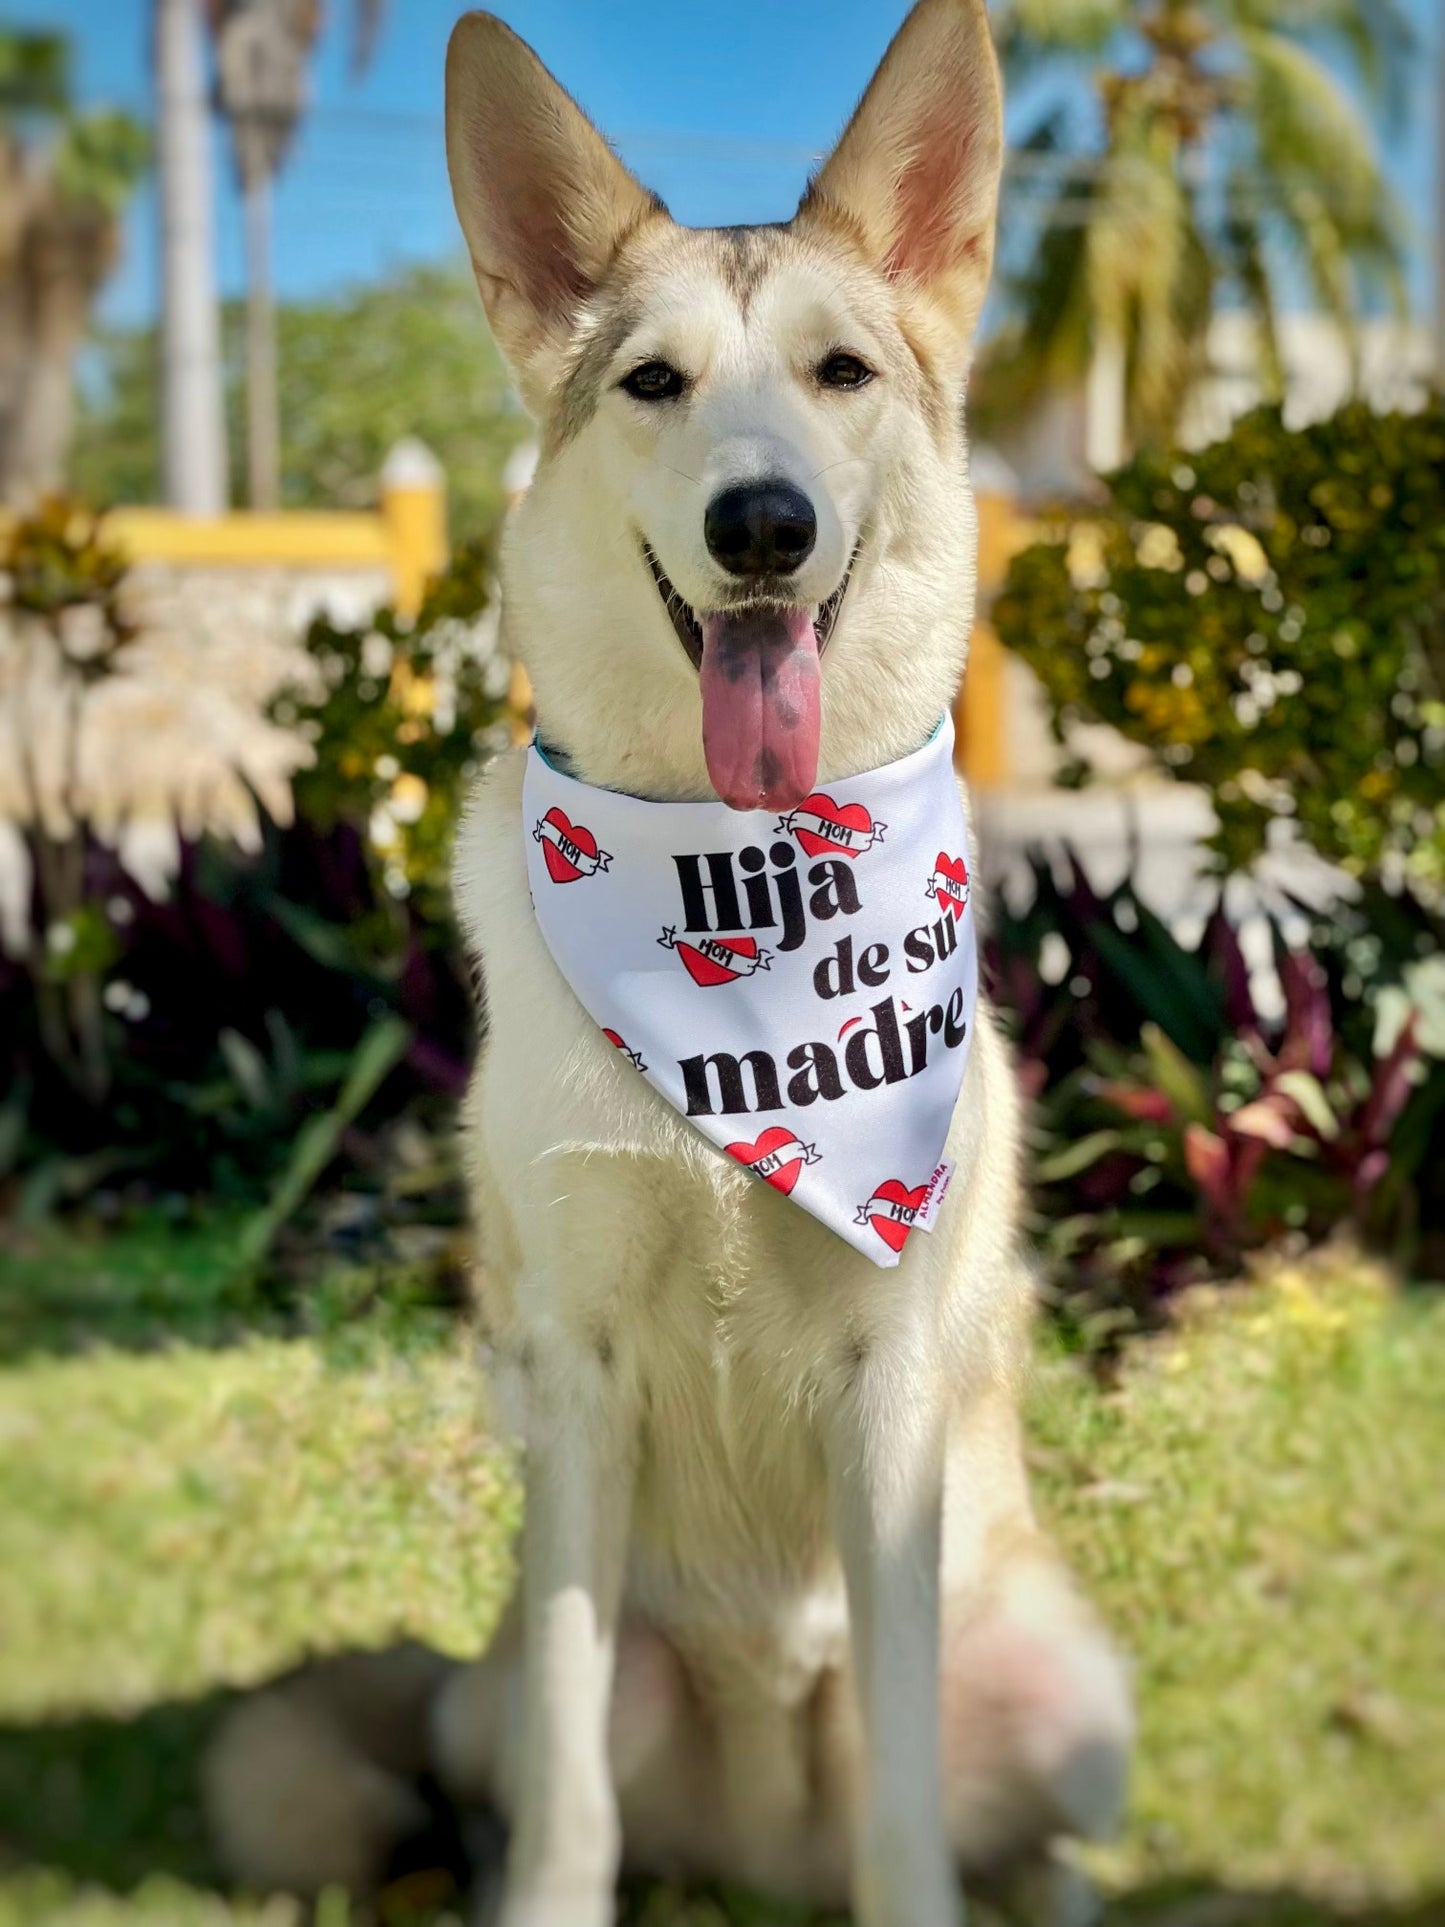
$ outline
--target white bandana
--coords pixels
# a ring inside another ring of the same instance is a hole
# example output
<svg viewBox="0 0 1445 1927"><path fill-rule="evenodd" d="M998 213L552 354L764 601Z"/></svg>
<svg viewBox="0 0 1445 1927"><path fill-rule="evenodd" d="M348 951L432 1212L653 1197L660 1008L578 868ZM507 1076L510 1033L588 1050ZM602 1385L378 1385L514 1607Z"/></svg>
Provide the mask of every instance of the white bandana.
<svg viewBox="0 0 1445 1927"><path fill-rule="evenodd" d="M978 977L963 806L952 768L953 730L947 718L924 748L874 773L826 784L789 812L736 812L720 802L654 802L593 787L560 772L534 744L528 756L523 803L533 909L551 954L582 1005L640 1074L711 1141L881 1266L895 1266L912 1230L931 1230L952 1169L942 1156L971 1041Z"/></svg>

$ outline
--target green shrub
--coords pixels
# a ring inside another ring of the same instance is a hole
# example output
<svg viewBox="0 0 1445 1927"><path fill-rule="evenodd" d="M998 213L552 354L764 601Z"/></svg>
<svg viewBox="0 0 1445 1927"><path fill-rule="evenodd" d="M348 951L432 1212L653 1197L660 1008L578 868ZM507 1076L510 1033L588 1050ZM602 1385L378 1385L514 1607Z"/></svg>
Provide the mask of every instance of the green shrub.
<svg viewBox="0 0 1445 1927"><path fill-rule="evenodd" d="M1215 846L1222 868L1239 869L1260 854L1275 822L1291 822L1318 852L1356 875L1407 881L1429 901L1445 894L1445 400L1437 396L1422 413L1382 415L1355 403L1319 425L1288 432L1277 408L1260 409L1242 419L1227 439L1200 453L1141 456L1110 479L1106 506L1017 556L993 614L1000 635L1042 679L1060 741L1078 722L1107 723L1152 752L1165 771L1210 788L1220 821Z"/></svg>
<svg viewBox="0 0 1445 1927"><path fill-rule="evenodd" d="M166 897L150 897L120 863L111 828L90 818L80 796L61 821L15 783L0 790L34 877L24 944L0 949L0 1208L36 1218L58 1204L208 1198L259 1211L237 1250L258 1259L322 1178L351 1188L369 1223L385 1214L446 1223L456 1214L453 1111L470 1059L475 1021L466 965L446 897L447 849L466 782L509 728L507 664L495 654L489 551L465 547L429 589L415 620L386 607L354 628L318 616L304 639L310 672L255 719L257 730L306 738L315 761L256 804L254 849L216 822L185 841ZM13 523L0 540L0 657L47 650L74 712L102 679L122 674L140 615L127 616L126 567L87 512L59 501ZM0 724L23 741L25 715L0 708Z"/></svg>
<svg viewBox="0 0 1445 1927"><path fill-rule="evenodd" d="M1312 919L1308 948L1292 948L1280 920L1265 914L1283 1008L1273 1015L1246 961L1241 928L1221 897L1196 940L1184 940L1148 908L1128 878L1101 894L1074 863L1066 882L1036 858L1029 908L998 920L985 941L984 965L1015 1042L1023 1091L1032 1099L1032 1228L1048 1286L1069 1322L1098 1337L1134 1319L1152 1320L1176 1290L1208 1278L1233 1278L1271 1244L1312 1245L1345 1231L1396 1259L1407 1274L1439 1279L1445 1272L1445 923L1405 893L1391 899L1377 883Z"/></svg>
<svg viewBox="0 0 1445 1927"><path fill-rule="evenodd" d="M416 895L418 912L430 923L450 922L448 867L451 838L466 788L487 749L506 744L510 664L490 646L495 629L490 544L475 541L460 547L445 572L430 584L415 621L382 606L368 623L338 625L322 614L311 623L304 644L317 672L314 688L288 690L271 706L272 719L310 738L316 761L292 780L297 814L322 832L343 820L364 837L388 894L401 900Z"/></svg>

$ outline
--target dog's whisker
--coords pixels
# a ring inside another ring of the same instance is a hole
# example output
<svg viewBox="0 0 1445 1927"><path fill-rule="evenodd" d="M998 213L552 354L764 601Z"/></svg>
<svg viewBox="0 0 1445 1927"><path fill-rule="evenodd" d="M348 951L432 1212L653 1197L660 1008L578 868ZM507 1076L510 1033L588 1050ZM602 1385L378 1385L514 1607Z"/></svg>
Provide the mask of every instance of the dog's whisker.
<svg viewBox="0 0 1445 1927"><path fill-rule="evenodd" d="M870 458L863 456L839 458L813 471L807 479L814 481L826 475L843 466L866 461Z"/></svg>

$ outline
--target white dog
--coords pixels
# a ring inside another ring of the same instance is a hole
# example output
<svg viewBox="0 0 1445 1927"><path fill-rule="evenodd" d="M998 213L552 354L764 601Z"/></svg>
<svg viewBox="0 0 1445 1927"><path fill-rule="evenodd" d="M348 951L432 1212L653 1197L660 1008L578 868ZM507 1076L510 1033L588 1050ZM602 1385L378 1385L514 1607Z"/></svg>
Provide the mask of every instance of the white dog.
<svg viewBox="0 0 1445 1927"><path fill-rule="evenodd" d="M505 1815L511 1842L499 1905L502 1927L607 1927L619 1865L727 1878L830 1905L851 1900L862 1927L956 1927L960 1873L1011 1867L1113 1821L1132 1724L1119 1662L1034 1527L1017 1418L1032 1295L1019 1248L1019 1108L1007 1054L981 1004L946 1147L957 1173L935 1227L886 1270L706 1141L612 1046L554 963L529 899L520 750L487 771L459 839L456 898L485 986L489 1032L463 1126L482 1258L481 1295L527 1462L519 1609L484 1663L456 1674L434 1701L432 1755L447 1786ZM582 782L627 796L787 809L812 788L896 763L926 743L957 694L973 615L976 536L962 414L972 342L989 275L1002 144L999 86L983 0L922 0L904 24L841 141L787 226L689 232L634 180L524 44L492 16L468 14L454 30L446 72L448 153L456 203L491 325L540 428L540 464L504 538L503 576L508 643L531 673L543 741Z"/></svg>

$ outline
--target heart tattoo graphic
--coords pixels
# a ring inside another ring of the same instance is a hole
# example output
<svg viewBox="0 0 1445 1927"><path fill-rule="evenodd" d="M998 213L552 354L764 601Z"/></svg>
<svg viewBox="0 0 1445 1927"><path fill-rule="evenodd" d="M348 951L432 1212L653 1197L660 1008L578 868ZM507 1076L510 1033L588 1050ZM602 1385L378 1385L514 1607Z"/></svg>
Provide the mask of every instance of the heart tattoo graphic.
<svg viewBox="0 0 1445 1927"><path fill-rule="evenodd" d="M871 1225L873 1229L894 1252L901 1251L927 1198L930 1186L925 1184L909 1190L900 1180L890 1179L877 1186L868 1201L858 1209L854 1222L859 1225Z"/></svg>
<svg viewBox="0 0 1445 1927"><path fill-rule="evenodd" d="M950 911L956 920L960 918L969 901L970 885L966 862L962 857L954 858L941 851L937 855L935 869L925 888L925 894Z"/></svg>
<svg viewBox="0 0 1445 1927"><path fill-rule="evenodd" d="M814 857L835 853L854 858L882 841L886 824L874 820L868 808L860 802L840 805L825 793L815 791L793 810L781 816L776 827L778 835L794 834L805 854Z"/></svg>
<svg viewBox="0 0 1445 1927"><path fill-rule="evenodd" d="M553 806L535 826L532 838L542 846L544 860L550 877L554 883L567 883L607 870L613 860L610 853L600 850L595 835L583 825L574 825L560 807Z"/></svg>
<svg viewBox="0 0 1445 1927"><path fill-rule="evenodd" d="M735 981L770 969L772 952L761 949L753 937L700 935L693 941L678 937L674 927L665 927L657 941L662 947L674 950L695 982L703 987Z"/></svg>
<svg viewBox="0 0 1445 1927"><path fill-rule="evenodd" d="M647 1066L643 1060L640 1052L629 1047L623 1037L613 1029L603 1027L602 1034L631 1064L634 1069L642 1073L646 1072Z"/></svg>
<svg viewBox="0 0 1445 1927"><path fill-rule="evenodd" d="M821 1157L814 1146L803 1143L786 1126L774 1126L766 1130L751 1144L742 1141L731 1143L725 1147L728 1153L784 1195L791 1193L803 1166L821 1162Z"/></svg>

